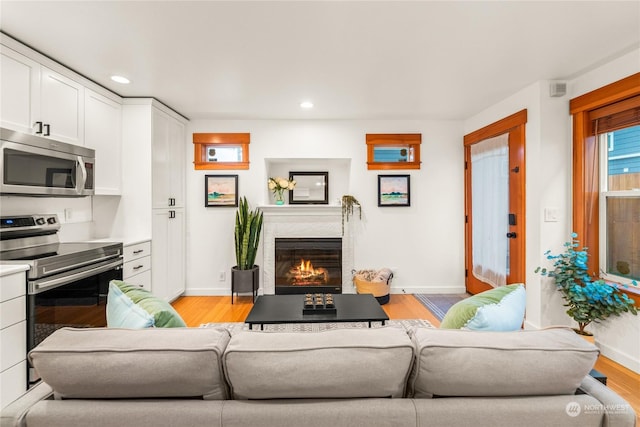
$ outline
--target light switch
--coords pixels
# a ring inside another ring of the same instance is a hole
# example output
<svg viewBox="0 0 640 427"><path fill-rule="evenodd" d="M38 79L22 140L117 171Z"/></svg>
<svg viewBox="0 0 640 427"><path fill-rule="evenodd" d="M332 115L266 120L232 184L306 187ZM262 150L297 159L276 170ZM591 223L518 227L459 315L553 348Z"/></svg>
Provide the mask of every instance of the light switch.
<svg viewBox="0 0 640 427"><path fill-rule="evenodd" d="M560 209L558 208L545 208L544 213L544 218L545 222L558 222L560 219Z"/></svg>

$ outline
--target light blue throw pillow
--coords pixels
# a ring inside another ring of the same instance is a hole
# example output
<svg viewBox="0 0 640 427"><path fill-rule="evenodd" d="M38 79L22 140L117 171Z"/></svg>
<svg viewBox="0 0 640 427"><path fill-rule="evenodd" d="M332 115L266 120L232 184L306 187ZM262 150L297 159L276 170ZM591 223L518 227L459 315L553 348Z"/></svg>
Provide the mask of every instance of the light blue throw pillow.
<svg viewBox="0 0 640 427"><path fill-rule="evenodd" d="M142 308L133 302L128 296L124 294L116 284L110 282L106 310L107 326L112 328L140 329L153 327L155 323L155 318Z"/></svg>
<svg viewBox="0 0 640 427"><path fill-rule="evenodd" d="M523 284L513 284L495 288L475 295L465 299L453 305L446 314L441 323L440 328L445 329L465 329L483 331L513 331L521 329L526 307L526 292Z"/></svg>
<svg viewBox="0 0 640 427"><path fill-rule="evenodd" d="M475 315L462 329L466 329L484 331L513 331L521 329L524 318L526 303L526 292L524 286L520 285L513 291L504 296L501 301L495 304L490 304L479 307Z"/></svg>

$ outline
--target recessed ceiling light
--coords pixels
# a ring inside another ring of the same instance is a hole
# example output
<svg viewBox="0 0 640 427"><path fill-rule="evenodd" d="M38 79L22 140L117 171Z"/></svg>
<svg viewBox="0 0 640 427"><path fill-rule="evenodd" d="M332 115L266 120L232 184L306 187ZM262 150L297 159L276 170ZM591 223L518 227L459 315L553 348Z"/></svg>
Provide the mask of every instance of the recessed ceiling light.
<svg viewBox="0 0 640 427"><path fill-rule="evenodd" d="M306 109L314 108L313 107L313 103L309 101L304 101L300 103L300 107Z"/></svg>
<svg viewBox="0 0 640 427"><path fill-rule="evenodd" d="M129 84L130 82L130 80L124 76L115 75L111 76L111 78L112 81L123 84Z"/></svg>

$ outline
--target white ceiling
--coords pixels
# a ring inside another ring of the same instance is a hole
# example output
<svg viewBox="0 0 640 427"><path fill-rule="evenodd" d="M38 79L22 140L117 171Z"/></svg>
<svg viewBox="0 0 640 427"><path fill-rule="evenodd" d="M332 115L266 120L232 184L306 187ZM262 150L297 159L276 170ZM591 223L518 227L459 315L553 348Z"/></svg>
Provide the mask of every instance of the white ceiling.
<svg viewBox="0 0 640 427"><path fill-rule="evenodd" d="M228 1L68 1L0 1L0 27L2 31L123 96L153 96L190 118L313 119L464 119L539 80L566 80L640 46L640 1L467 1L357 1L353 2L331 1ZM109 76L116 73L127 76L133 82L125 87L110 81ZM316 104L312 110L300 110L299 102L309 99Z"/></svg>

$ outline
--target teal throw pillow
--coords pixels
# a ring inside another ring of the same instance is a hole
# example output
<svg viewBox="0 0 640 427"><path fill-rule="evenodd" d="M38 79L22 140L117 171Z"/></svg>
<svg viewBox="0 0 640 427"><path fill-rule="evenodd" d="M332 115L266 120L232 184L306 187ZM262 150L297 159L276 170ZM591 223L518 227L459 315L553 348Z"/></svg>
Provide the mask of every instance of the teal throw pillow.
<svg viewBox="0 0 640 427"><path fill-rule="evenodd" d="M521 329L526 305L526 291L521 283L499 287L480 293L454 304L447 312L441 323L440 328L445 329L462 329L492 331L512 331Z"/></svg>
<svg viewBox="0 0 640 427"><path fill-rule="evenodd" d="M155 327L186 327L185 323L181 317L169 303L161 299L156 297L148 291L135 285L131 285L119 280L110 281L136 305L153 317Z"/></svg>

